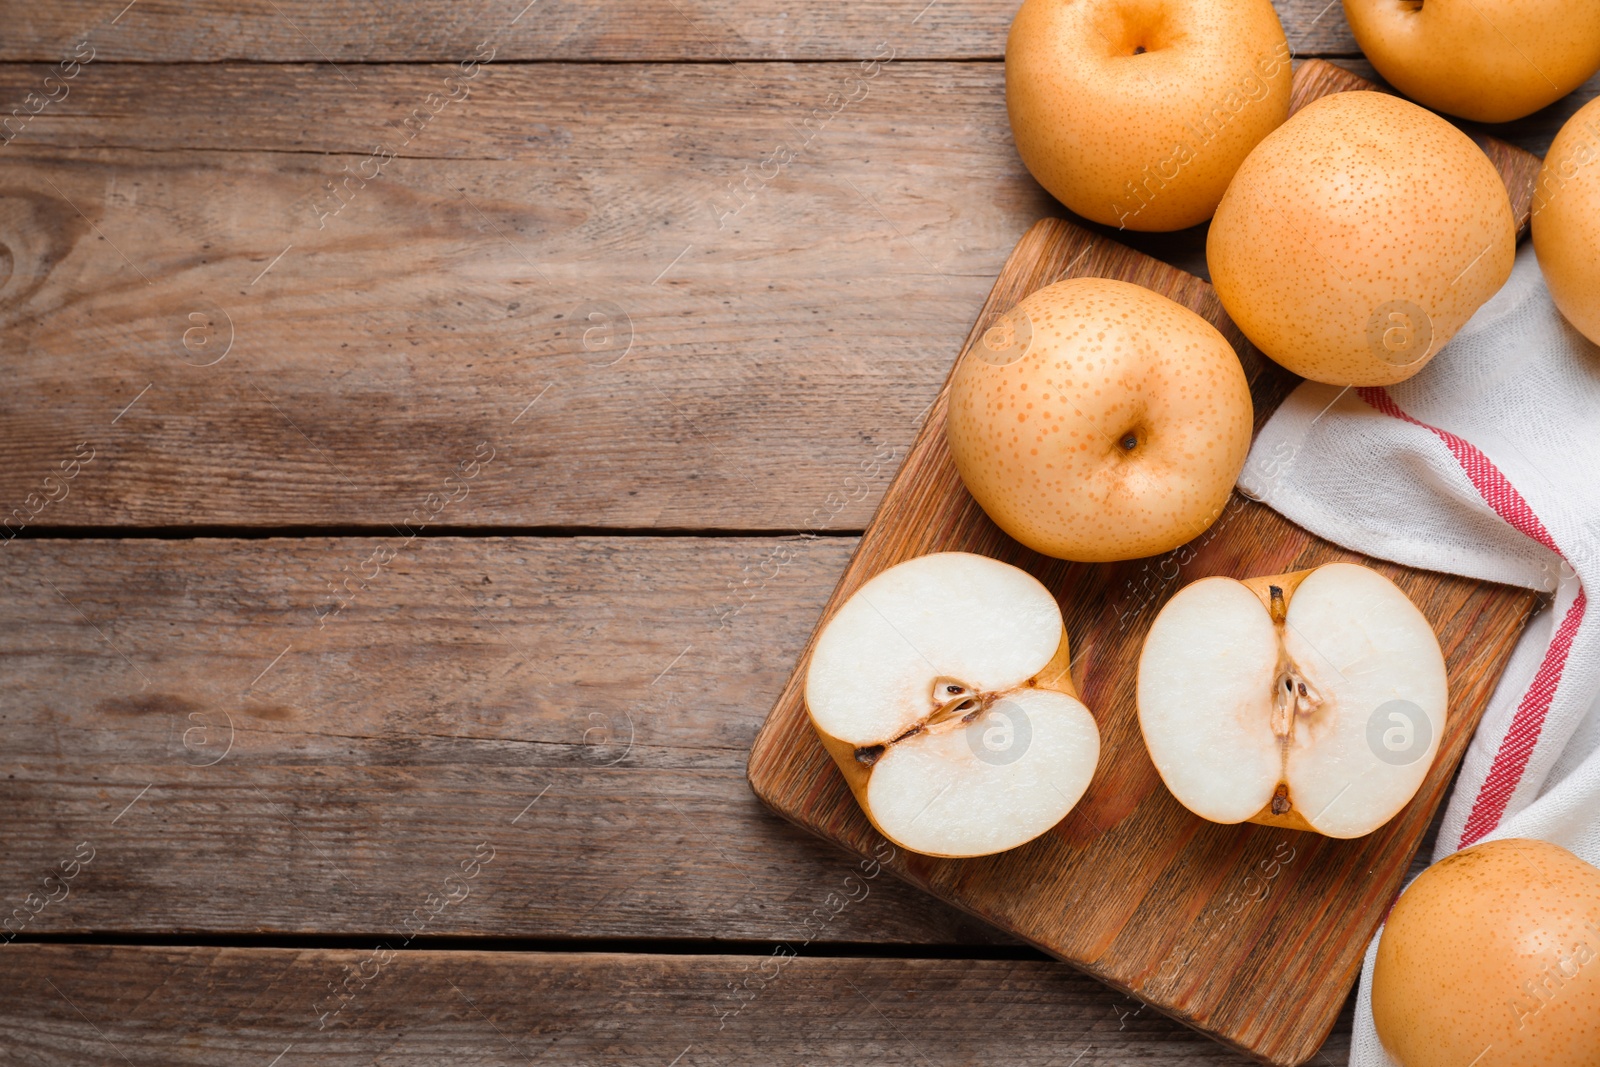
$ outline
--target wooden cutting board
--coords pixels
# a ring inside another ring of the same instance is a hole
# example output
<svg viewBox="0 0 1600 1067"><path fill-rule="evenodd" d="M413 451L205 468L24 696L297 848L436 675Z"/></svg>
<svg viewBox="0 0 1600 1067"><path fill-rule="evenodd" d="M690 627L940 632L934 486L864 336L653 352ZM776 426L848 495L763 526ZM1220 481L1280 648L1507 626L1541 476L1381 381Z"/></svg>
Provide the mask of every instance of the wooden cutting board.
<svg viewBox="0 0 1600 1067"><path fill-rule="evenodd" d="M999 855L967 860L940 860L891 849L864 817L808 723L802 695L809 645L754 743L747 773L756 794L787 819L864 857L875 857L901 877L1226 1043L1271 1064L1299 1064L1315 1053L1336 1020L1368 943L1395 895L1536 598L1526 591L1369 560L1313 536L1259 503L1236 494L1215 526L1187 546L1161 557L1113 564L1072 564L1031 553L996 528L966 492L947 452L944 430L947 382L830 600L824 618L867 580L893 564L928 552L965 549L1026 568L1057 595L1076 654L1074 678L1102 733L1102 757L1087 794L1061 824L1028 845ZM1346 841L1252 825L1221 826L1194 817L1168 794L1142 745L1134 699L1135 665L1147 628L1165 601L1182 585L1205 575L1251 576L1302 569L1337 560L1363 561L1399 583L1436 627L1446 658L1451 696L1449 723L1435 764L1412 804L1388 824L1365 838ZM1208 283L1065 221L1048 218L1030 229L1008 259L961 351L1027 293L1064 277L1097 276L1135 281L1186 305L1216 325L1236 348L1250 381L1258 429L1299 380L1258 353L1229 320ZM1506 177L1521 228L1525 229L1538 158L1499 142L1481 142ZM1371 85L1333 65L1310 60L1295 73L1295 107L1326 93Z"/></svg>

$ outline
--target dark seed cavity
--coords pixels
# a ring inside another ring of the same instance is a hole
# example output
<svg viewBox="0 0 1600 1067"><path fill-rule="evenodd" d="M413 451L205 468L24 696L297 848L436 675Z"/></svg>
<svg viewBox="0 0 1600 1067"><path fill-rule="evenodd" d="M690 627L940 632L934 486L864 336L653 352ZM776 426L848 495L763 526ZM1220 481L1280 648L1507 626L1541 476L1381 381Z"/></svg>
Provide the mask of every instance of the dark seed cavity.
<svg viewBox="0 0 1600 1067"><path fill-rule="evenodd" d="M857 762L871 767L885 752L886 746L882 744L863 746L856 749L854 755Z"/></svg>
<svg viewBox="0 0 1600 1067"><path fill-rule="evenodd" d="M1287 785L1280 783L1275 792L1271 802L1271 812L1275 815L1283 815L1289 812L1292 806L1287 794Z"/></svg>

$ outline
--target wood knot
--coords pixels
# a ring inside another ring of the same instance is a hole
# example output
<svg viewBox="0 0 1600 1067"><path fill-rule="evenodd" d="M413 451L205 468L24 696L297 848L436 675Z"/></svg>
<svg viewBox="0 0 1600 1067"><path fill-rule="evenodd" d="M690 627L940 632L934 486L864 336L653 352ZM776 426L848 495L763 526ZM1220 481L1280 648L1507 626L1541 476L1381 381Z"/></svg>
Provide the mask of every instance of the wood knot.
<svg viewBox="0 0 1600 1067"><path fill-rule="evenodd" d="M43 286L53 268L67 256L89 229L89 223L64 200L41 194L34 190L12 187L0 189L0 314L16 309Z"/></svg>

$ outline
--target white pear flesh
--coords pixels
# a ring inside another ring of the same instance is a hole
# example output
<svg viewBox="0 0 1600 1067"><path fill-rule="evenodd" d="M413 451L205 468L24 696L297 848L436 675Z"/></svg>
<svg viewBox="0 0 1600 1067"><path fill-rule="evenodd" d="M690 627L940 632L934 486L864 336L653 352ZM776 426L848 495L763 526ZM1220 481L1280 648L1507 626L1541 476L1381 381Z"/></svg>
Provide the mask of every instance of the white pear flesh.
<svg viewBox="0 0 1600 1067"><path fill-rule="evenodd" d="M1247 820L1270 803L1283 761L1269 725L1277 640L1275 628L1257 596L1240 582L1226 578L1205 578L1181 590L1162 611L1144 644L1140 662L1138 700L1141 727L1149 754L1171 792L1192 811L1213 822L1235 823Z"/></svg>
<svg viewBox="0 0 1600 1067"><path fill-rule="evenodd" d="M1446 722L1448 695L1444 659L1432 626L1400 589L1374 570L1340 562L1297 574L1242 582L1220 577L1205 578L1182 589L1160 612L1141 651L1137 693L1140 723L1150 757L1174 797L1196 814L1218 823L1255 821L1345 838L1364 836L1393 818L1414 796L1432 765ZM1278 619L1272 609L1274 588L1279 590Z"/></svg>
<svg viewBox="0 0 1600 1067"><path fill-rule="evenodd" d="M1098 761L1099 737L1094 718L1071 690L1065 630L1058 605L1045 586L1018 568L976 554L933 553L898 564L863 584L830 619L817 639L806 677L805 700L813 724L873 824L896 845L924 854L949 857L983 856L1019 846L1045 832L1065 817L1086 790Z"/></svg>
<svg viewBox="0 0 1600 1067"><path fill-rule="evenodd" d="M911 851L944 856L978 856L1013 848L1049 830L1067 814L1088 787L1098 758L1099 734L1091 716L1078 700L1058 692L1035 690L1018 694L961 729L943 732L925 732L892 747L874 769L868 783L867 806L885 835ZM1008 744L1016 744L1017 726L1011 715L1018 709L1029 718L1028 749L1012 764L993 765L973 751L969 731L993 738L993 748L1002 753Z"/></svg>

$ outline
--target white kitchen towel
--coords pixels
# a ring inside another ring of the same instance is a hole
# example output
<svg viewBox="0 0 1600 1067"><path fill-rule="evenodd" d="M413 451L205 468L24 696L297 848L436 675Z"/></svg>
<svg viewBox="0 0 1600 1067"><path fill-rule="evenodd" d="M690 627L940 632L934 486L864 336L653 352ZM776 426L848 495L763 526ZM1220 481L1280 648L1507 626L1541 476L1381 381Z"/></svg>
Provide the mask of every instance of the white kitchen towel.
<svg viewBox="0 0 1600 1067"><path fill-rule="evenodd" d="M1589 610L1586 589L1600 589L1600 350L1567 324L1552 303L1531 247L1523 246L1509 281L1419 374L1398 386L1343 389L1308 382L1297 388L1258 436L1240 480L1240 489L1327 540L1373 557L1550 592L1552 601L1523 634L1463 761L1432 859L1490 838L1531 837L1553 841L1600 866L1600 610ZM1353 1067L1389 1065L1372 1025L1370 983L1377 938L1373 938L1362 973L1351 1060Z"/></svg>

